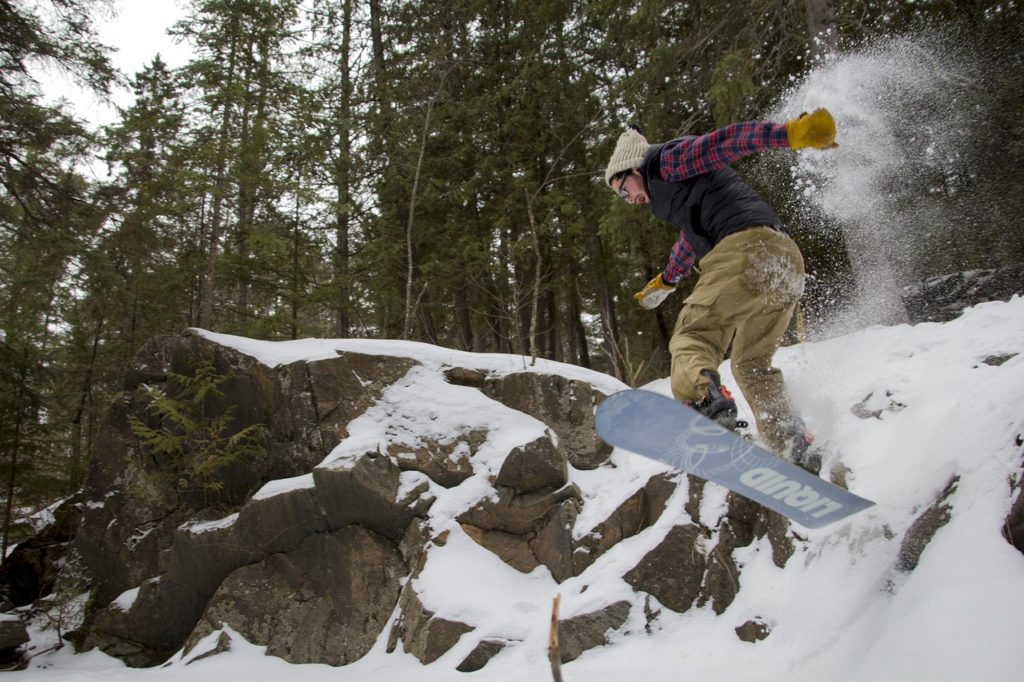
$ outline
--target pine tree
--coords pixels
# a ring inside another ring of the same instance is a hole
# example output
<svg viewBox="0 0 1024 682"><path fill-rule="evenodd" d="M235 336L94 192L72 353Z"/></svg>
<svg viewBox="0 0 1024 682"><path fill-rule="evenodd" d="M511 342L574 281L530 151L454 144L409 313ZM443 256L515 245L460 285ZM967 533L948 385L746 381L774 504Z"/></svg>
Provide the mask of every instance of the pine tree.
<svg viewBox="0 0 1024 682"><path fill-rule="evenodd" d="M58 456L61 450L50 415L59 390L53 359L55 333L73 294L67 283L77 255L83 251L103 218L93 207L89 187L73 168L86 157L90 141L85 129L58 109L42 104L29 66L39 62L71 73L84 85L103 95L113 79L113 71L106 57L106 50L96 41L89 13L90 3L76 0L45 3L4 2L0 8L0 193L0 363L0 457L3 466L4 496L3 544L1 556L6 555L16 508L53 495L63 474Z"/></svg>

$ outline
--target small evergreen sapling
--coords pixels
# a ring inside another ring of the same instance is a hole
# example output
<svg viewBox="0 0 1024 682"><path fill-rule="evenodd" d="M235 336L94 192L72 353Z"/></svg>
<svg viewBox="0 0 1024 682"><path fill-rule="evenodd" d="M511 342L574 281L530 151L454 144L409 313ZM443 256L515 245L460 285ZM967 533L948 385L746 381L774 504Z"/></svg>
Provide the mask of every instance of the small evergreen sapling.
<svg viewBox="0 0 1024 682"><path fill-rule="evenodd" d="M268 433L263 424L253 424L232 433L233 407L210 415L205 414L209 399L223 396L219 388L229 377L217 374L211 362L199 363L193 376L171 373L168 385L174 388L147 387L147 394L151 401L148 409L159 421L154 427L133 416L129 417L130 428L161 464L159 477L177 493L179 500L187 505L200 495L204 505L216 499L224 487L225 475L231 466L251 461L264 453L263 445Z"/></svg>

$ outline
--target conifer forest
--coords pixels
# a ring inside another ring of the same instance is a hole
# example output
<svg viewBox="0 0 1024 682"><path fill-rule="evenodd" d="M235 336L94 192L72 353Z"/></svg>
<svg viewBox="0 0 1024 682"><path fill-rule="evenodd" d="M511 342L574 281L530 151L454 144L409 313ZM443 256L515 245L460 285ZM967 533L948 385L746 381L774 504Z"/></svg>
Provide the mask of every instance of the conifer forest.
<svg viewBox="0 0 1024 682"><path fill-rule="evenodd" d="M655 312L641 310L630 295L663 268L675 234L646 211L625 205L604 184L604 167L624 125L636 121L652 142L701 133L735 121L769 117L817 63L898 36L925 36L934 49L962 54L963 71L948 74L952 91L984 94L985 109L965 118L985 127L968 158L936 177L893 177L889 189L898 197L915 183L928 185L930 214L963 216L911 279L1024 262L1019 219L1024 186L1024 81L1020 50L1024 15L1017 0L632 0L450 0L190 0L172 32L192 50L188 64L172 69L157 54L140 73L117 74L95 29L111 6L103 0L0 0L0 483L5 547L19 537L16 518L79 489L93 436L122 387L125 371L148 338L193 327L266 340L345 337L405 339L470 351L520 354L592 367L636 386L668 373L667 341L683 296L677 294ZM843 240L823 215L808 210L789 167L795 152L742 161L737 168L785 219L803 251L811 277L802 320L841 303L853 279ZM97 129L43 97L34 68L58 68L96 94L126 83L135 95L114 124ZM915 136L915 116L907 116L900 133Z"/></svg>

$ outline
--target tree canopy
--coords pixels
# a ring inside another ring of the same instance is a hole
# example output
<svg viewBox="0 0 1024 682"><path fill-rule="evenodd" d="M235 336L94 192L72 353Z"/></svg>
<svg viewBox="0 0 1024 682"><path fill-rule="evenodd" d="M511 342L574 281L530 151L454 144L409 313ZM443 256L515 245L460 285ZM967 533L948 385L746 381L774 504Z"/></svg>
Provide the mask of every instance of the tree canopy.
<svg viewBox="0 0 1024 682"><path fill-rule="evenodd" d="M57 105L43 104L32 66L48 62L99 93L107 92L117 78L93 23L107 3L84 0L0 0L0 459L5 474L8 529L14 511L78 488L94 427L120 386L121 376L146 338L192 326L264 339L334 336L413 339L467 350L521 353L593 367L635 384L665 375L668 335L682 295L652 314L636 308L629 295L663 267L674 235L664 225L623 205L603 184L603 169L618 134L629 120L641 123L653 140L703 132L733 121L763 116L819 62L880 39L948 27L1006 73L992 87L989 116L1003 123L1000 136L982 142L1007 160L1005 173L964 176L975 197L1021 196L1024 131L1019 121L1024 89L1016 43L1023 25L1019 1L884 0L754 0L742 13L730 2L457 0L443 3L400 0L192 0L173 33L193 48L191 61L176 69L157 58L128 78L136 98L108 128L95 132ZM793 178L767 170L750 179L790 223L819 282L847 277L842 245L805 225L814 218L792 208ZM956 210L973 211L993 226L978 246L985 262L1020 263L1017 210L987 211L960 201ZM81 169L97 157L109 164L109 179L88 179ZM930 264L933 274L949 267L948 259Z"/></svg>

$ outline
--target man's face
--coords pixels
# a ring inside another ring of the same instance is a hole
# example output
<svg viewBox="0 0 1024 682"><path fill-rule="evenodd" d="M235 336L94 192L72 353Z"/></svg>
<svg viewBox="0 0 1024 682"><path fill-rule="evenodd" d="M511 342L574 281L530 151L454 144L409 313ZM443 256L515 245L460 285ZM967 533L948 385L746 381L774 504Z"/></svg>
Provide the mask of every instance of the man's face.
<svg viewBox="0 0 1024 682"><path fill-rule="evenodd" d="M638 205L648 204L650 200L645 187L642 177L638 171L634 170L621 180L617 181L616 190L619 195L629 204Z"/></svg>

